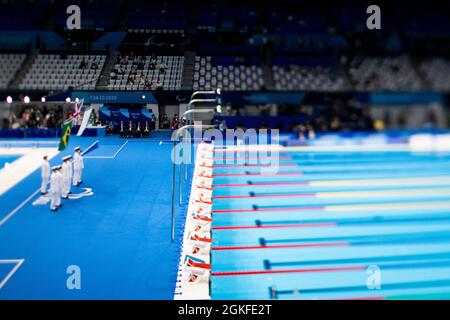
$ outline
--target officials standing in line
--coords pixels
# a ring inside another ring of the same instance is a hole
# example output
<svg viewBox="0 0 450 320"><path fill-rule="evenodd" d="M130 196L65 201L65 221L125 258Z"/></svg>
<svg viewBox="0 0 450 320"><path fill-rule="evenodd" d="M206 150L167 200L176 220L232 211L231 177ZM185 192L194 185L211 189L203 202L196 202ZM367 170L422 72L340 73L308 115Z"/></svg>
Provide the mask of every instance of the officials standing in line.
<svg viewBox="0 0 450 320"><path fill-rule="evenodd" d="M61 208L61 190L62 178L60 172L61 166L55 166L53 167L52 168L52 173L50 177L50 207L51 211L55 212L60 206Z"/></svg>
<svg viewBox="0 0 450 320"><path fill-rule="evenodd" d="M82 182L82 172L84 168L84 161L80 147L76 147L74 150L74 157L73 155L74 164L73 185L75 186L79 186Z"/></svg>
<svg viewBox="0 0 450 320"><path fill-rule="evenodd" d="M62 192L62 196L64 199L68 199L70 193L72 176L72 155L71 157L70 155L63 158L62 171L63 181Z"/></svg>
<svg viewBox="0 0 450 320"><path fill-rule="evenodd" d="M44 155L43 160L41 167L41 179L42 179L40 191L43 195L47 193L47 188L49 183L50 173L51 175L51 170L47 155Z"/></svg>
<svg viewBox="0 0 450 320"><path fill-rule="evenodd" d="M62 158L63 162L62 165L58 165L50 168L50 166L47 155L43 157L43 162L41 168L41 175L42 181L40 190L42 194L47 194L47 189L48 183L50 180L50 186L49 190L50 196L50 209L54 212L63 205L61 203L61 198L68 199L71 192L71 183L74 186L79 186L82 182L81 178L84 167L84 161L80 147L75 147L73 157L69 155Z"/></svg>

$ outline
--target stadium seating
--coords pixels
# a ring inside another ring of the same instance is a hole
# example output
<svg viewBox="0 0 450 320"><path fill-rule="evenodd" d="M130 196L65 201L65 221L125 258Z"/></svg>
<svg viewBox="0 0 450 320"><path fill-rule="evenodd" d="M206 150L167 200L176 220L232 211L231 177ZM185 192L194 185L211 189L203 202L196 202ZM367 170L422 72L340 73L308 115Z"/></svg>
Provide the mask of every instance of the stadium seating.
<svg viewBox="0 0 450 320"><path fill-rule="evenodd" d="M43 54L38 56L19 86L22 89L38 89L61 90L66 90L72 87L79 89L91 90L95 89L96 84L106 59L105 55L68 55L65 58L55 54ZM83 69L81 65L84 61L86 64ZM98 68L92 68L94 63Z"/></svg>
<svg viewBox="0 0 450 320"><path fill-rule="evenodd" d="M182 81L184 62L184 57L180 56L157 56L155 62L154 68L152 68L151 56L137 56L132 59L128 56L125 56L122 61L115 64L115 70L120 72L115 72L115 76L111 74L110 82L108 86L108 90L155 90L159 88L165 90L180 90ZM167 71L161 72L161 67L165 65ZM140 69L139 67L140 62L142 64Z"/></svg>
<svg viewBox="0 0 450 320"><path fill-rule="evenodd" d="M399 57L356 57L350 62L349 75L356 90L361 91L417 91L423 89L423 83L417 73L416 73L410 60L407 56L401 56Z"/></svg>
<svg viewBox="0 0 450 320"><path fill-rule="evenodd" d="M228 64L214 63L211 56L201 57L197 56L195 60L194 73L194 79L193 90L209 90L219 87L225 90L239 91L256 90L261 90L264 84L262 68L258 65L236 64Z"/></svg>
<svg viewBox="0 0 450 320"><path fill-rule="evenodd" d="M432 59L428 59L420 63L419 68L423 75L425 79L430 85L432 90L443 91L450 91L450 60L445 59L441 58L434 58Z"/></svg>
<svg viewBox="0 0 450 320"><path fill-rule="evenodd" d="M26 55L24 54L0 54L0 89L6 89L9 83L12 79L18 70L25 59Z"/></svg>
<svg viewBox="0 0 450 320"><path fill-rule="evenodd" d="M286 64L284 65L274 65L272 67L276 90L300 90L323 91L342 91L348 89L349 87L337 65L308 65Z"/></svg>

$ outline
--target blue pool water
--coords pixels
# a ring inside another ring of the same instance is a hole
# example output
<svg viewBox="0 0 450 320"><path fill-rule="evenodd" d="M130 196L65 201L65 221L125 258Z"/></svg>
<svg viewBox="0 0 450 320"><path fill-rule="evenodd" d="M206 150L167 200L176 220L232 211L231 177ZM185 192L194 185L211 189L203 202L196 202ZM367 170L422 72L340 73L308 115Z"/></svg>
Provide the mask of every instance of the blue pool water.
<svg viewBox="0 0 450 320"><path fill-rule="evenodd" d="M449 299L450 293L450 154L395 152L323 152L304 151L282 153L281 167L277 174L260 174L259 166L225 165L217 163L214 168L214 185L212 251L212 271L211 294L214 299ZM217 151L214 157L221 157L221 152Z"/></svg>

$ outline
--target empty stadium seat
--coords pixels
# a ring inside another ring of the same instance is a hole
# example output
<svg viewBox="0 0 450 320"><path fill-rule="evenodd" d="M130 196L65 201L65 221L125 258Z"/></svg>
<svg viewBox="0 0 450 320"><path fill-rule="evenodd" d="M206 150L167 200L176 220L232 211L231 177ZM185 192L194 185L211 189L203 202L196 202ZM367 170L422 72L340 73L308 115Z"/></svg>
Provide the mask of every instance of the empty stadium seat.
<svg viewBox="0 0 450 320"><path fill-rule="evenodd" d="M234 91L245 91L260 90L264 85L263 74L262 67L255 65L235 65L231 64L225 65L212 63L212 56L208 56L204 57L196 57L194 69L194 75L193 90L209 90L217 88Z"/></svg>
<svg viewBox="0 0 450 320"><path fill-rule="evenodd" d="M301 90L324 91L340 91L348 89L348 85L336 67L328 66L320 66L287 65L287 66L272 66L276 90Z"/></svg>
<svg viewBox="0 0 450 320"><path fill-rule="evenodd" d="M423 89L423 84L417 73L416 73L410 60L407 56L401 56L399 57L356 57L350 62L349 75L356 90L361 91L417 91Z"/></svg>
<svg viewBox="0 0 450 320"><path fill-rule="evenodd" d="M419 65L419 69L422 73L425 79L429 84L433 90L441 91L450 91L450 60L442 58L433 58L422 61Z"/></svg>
<svg viewBox="0 0 450 320"><path fill-rule="evenodd" d="M40 54L36 59L19 86L22 89L31 89L66 90L70 87L86 90L94 90L106 59L106 55L69 55L63 59L60 55L54 54ZM86 68L80 68L83 61L86 63ZM94 62L97 66L96 70L91 68Z"/></svg>
<svg viewBox="0 0 450 320"><path fill-rule="evenodd" d="M21 66L26 57L26 54L0 54L0 89L6 89L8 85Z"/></svg>

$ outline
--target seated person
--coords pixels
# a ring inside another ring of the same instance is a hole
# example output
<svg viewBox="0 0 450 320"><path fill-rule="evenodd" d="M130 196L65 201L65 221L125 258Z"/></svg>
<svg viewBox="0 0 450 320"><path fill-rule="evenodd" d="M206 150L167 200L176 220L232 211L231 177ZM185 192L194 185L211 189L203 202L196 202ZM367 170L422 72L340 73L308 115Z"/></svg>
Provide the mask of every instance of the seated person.
<svg viewBox="0 0 450 320"><path fill-rule="evenodd" d="M88 67L88 63L84 60L82 60L79 66L79 69L86 69Z"/></svg>
<svg viewBox="0 0 450 320"><path fill-rule="evenodd" d="M106 134L109 135L113 135L114 133L114 127L112 123L113 122L109 122L106 128Z"/></svg>
<svg viewBox="0 0 450 320"><path fill-rule="evenodd" d="M169 129L170 124L169 119L167 114L164 114L162 124L162 129Z"/></svg>
<svg viewBox="0 0 450 320"><path fill-rule="evenodd" d="M164 62L160 64L159 73L159 74L163 74L163 76L166 72L168 68L166 64Z"/></svg>
<svg viewBox="0 0 450 320"><path fill-rule="evenodd" d="M173 120L172 119L171 129L174 130L178 129L179 123L178 114L175 114Z"/></svg>
<svg viewBox="0 0 450 320"><path fill-rule="evenodd" d="M127 85L133 85L134 83L134 79L131 74L128 76L127 83Z"/></svg>
<svg viewBox="0 0 450 320"><path fill-rule="evenodd" d="M133 137L133 133L134 133L132 121L130 119L127 133L127 137L129 138Z"/></svg>
<svg viewBox="0 0 450 320"><path fill-rule="evenodd" d="M149 122L145 121L145 127L143 133L143 137L148 137L150 134L150 132L148 127L148 123Z"/></svg>
<svg viewBox="0 0 450 320"><path fill-rule="evenodd" d="M124 129L124 126L123 121L121 121L119 135L122 137L126 137L126 133Z"/></svg>
<svg viewBox="0 0 450 320"><path fill-rule="evenodd" d="M140 122L138 122L137 128L134 133L134 137L136 138L140 138L142 137L142 133L140 125Z"/></svg>
<svg viewBox="0 0 450 320"><path fill-rule="evenodd" d="M152 115L151 124L151 128L149 129L154 130L156 129L156 117L153 113Z"/></svg>

